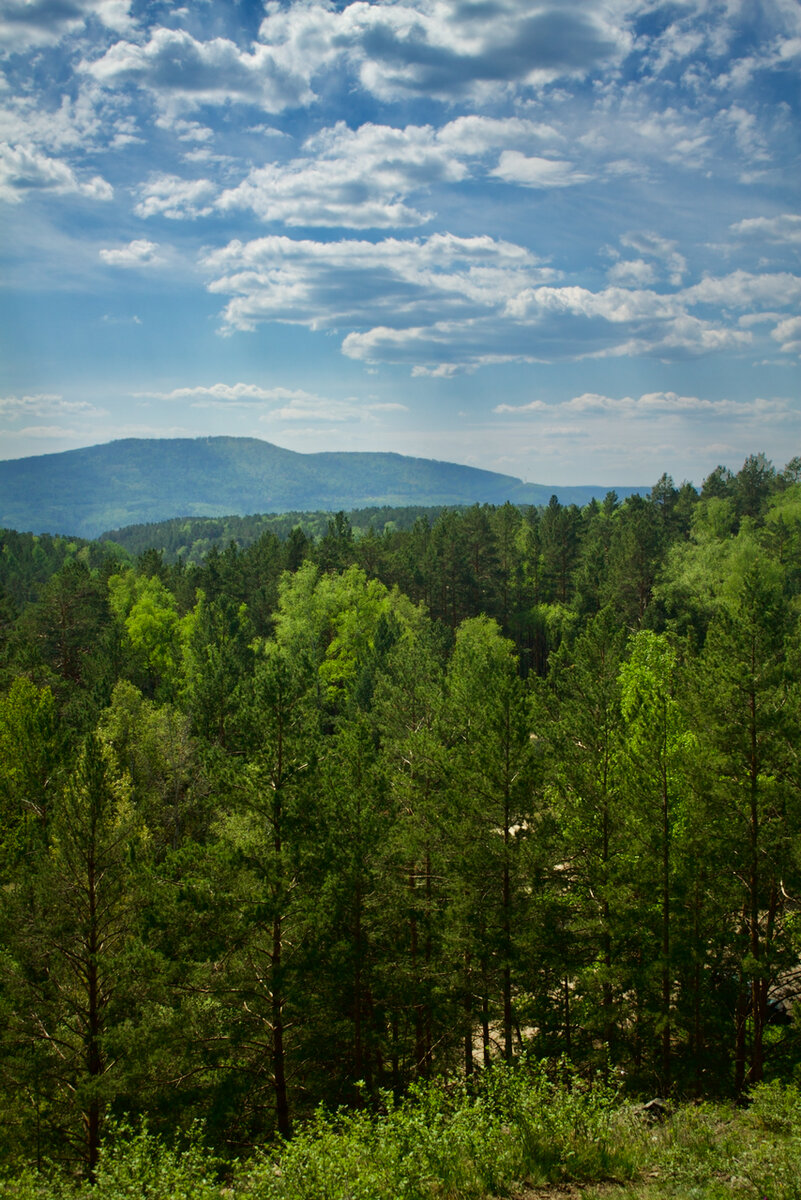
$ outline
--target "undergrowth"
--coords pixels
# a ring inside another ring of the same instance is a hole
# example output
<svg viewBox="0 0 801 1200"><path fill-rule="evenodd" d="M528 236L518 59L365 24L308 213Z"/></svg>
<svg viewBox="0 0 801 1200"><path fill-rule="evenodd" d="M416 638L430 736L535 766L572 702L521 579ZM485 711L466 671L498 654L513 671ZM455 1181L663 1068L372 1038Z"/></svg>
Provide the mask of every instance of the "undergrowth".
<svg viewBox="0 0 801 1200"><path fill-rule="evenodd" d="M755 1089L748 1109L708 1104L682 1106L662 1124L653 1124L634 1106L621 1102L612 1088L560 1069L556 1077L541 1065L492 1068L471 1088L455 1083L421 1084L399 1103L384 1094L381 1111L318 1111L291 1141L274 1145L241 1162L222 1162L205 1149L200 1128L191 1129L181 1145L165 1145L144 1126L119 1125L109 1131L94 1187L56 1170L0 1178L0 1200L144 1200L475 1200L519 1194L524 1187L564 1181L585 1182L589 1199L598 1181L606 1181L604 1195L639 1200L716 1200L733 1196L748 1200L801 1200L801 1095L796 1087L770 1084Z"/></svg>

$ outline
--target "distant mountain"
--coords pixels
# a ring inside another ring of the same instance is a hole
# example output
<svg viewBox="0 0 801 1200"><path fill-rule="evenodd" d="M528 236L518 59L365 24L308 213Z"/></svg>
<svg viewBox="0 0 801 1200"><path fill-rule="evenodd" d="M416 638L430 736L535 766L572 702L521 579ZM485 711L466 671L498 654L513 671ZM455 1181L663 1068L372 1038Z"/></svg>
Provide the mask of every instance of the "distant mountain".
<svg viewBox="0 0 801 1200"><path fill-rule="evenodd" d="M557 487L525 483L514 477L462 465L388 453L343 452L300 454L254 438L215 437L190 439L126 439L82 449L0 462L0 526L23 531L58 533L92 538L109 529L172 518L315 510L334 511L374 506L428 506L485 503L546 504L554 493L562 503L586 504L593 497L602 498L610 488L601 486ZM614 488L623 497L643 488Z"/></svg>

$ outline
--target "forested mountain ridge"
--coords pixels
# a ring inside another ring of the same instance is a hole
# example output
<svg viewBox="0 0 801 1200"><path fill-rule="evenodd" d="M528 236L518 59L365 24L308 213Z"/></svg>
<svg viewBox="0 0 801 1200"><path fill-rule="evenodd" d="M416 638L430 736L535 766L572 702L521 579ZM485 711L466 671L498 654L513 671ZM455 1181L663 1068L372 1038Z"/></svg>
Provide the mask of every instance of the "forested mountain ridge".
<svg viewBox="0 0 801 1200"><path fill-rule="evenodd" d="M0 1166L15 1171L48 1157L95 1171L108 1118L146 1116L150 1130L168 1137L198 1118L218 1152L235 1156L293 1129L319 1102L377 1108L419 1079L477 1076L491 1061L567 1057L579 1075L609 1074L630 1091L739 1096L762 1078L794 1078L801 1064L798 1012L801 896L801 459L780 471L756 454L735 475L720 467L697 490L662 477L646 496L535 508L475 506L356 537L344 514L332 515L323 537L265 532L243 550L232 544L189 566L148 549L133 562L118 547L2 532L0 547Z"/></svg>
<svg viewBox="0 0 801 1200"><path fill-rule="evenodd" d="M255 543L263 533L273 533L283 541L295 530L301 530L310 540L318 540L326 534L332 515L330 510L254 514L242 516L228 514L220 517L182 517L160 522L134 525L104 532L100 540L113 542L135 557L152 548L163 554L165 562L171 563L181 559L188 564L202 562L212 548L222 552L233 540L240 549L246 549ZM369 533L380 535L391 529L409 530L419 518L433 524L446 506L373 506L340 512L357 538Z"/></svg>
<svg viewBox="0 0 801 1200"><path fill-rule="evenodd" d="M585 503L606 493L607 487L550 488L477 468L390 453L344 452L300 454L254 438L211 437L190 439L126 439L87 448L0 462L0 527L96 538L103 530L179 517L242 515L253 513L351 509L368 506L435 506L492 503L544 504L555 491L563 502ZM636 489L617 489L622 496Z"/></svg>

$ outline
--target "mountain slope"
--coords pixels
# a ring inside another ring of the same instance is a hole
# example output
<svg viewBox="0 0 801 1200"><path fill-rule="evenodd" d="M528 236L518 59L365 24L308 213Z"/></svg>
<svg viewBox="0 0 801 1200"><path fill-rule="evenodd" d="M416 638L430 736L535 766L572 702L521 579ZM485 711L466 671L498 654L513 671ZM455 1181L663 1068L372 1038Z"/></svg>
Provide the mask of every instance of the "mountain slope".
<svg viewBox="0 0 801 1200"><path fill-rule="evenodd" d="M348 452L300 454L257 439L218 437L190 439L127 439L82 449L0 462L0 527L93 537L108 529L182 516L214 516L268 512L350 509L375 505L451 505L481 503L545 504L555 492L563 503L585 503L593 496L603 497L607 487L554 488L525 483L513 477L458 464L385 453ZM621 496L638 489L617 488Z"/></svg>

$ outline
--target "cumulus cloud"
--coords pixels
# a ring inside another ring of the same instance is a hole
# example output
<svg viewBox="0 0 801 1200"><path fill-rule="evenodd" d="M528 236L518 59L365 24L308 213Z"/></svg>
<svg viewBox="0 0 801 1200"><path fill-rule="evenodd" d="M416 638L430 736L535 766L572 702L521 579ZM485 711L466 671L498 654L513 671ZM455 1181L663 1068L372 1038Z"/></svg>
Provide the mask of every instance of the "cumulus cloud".
<svg viewBox="0 0 801 1200"><path fill-rule="evenodd" d="M429 125L400 128L368 123L351 130L343 121L322 130L305 141L304 155L285 163L275 162L253 170L239 185L223 191L215 206L224 211L240 208L252 209L261 219L293 226L338 226L358 229L415 226L429 221L433 214L407 204L408 197L442 184L456 184L485 169L485 161L501 153L501 165L491 173L510 182L537 187L562 187L588 179L566 162L526 157L520 152L501 148L557 138L554 129L520 118L494 119L473 115L455 119L438 130Z"/></svg>
<svg viewBox="0 0 801 1200"><path fill-rule="evenodd" d="M492 411L497 414L518 414L547 411L549 406L540 400L535 400L523 405L500 404L494 407Z"/></svg>
<svg viewBox="0 0 801 1200"><path fill-rule="evenodd" d="M424 190L437 182L456 182L465 177L466 168L438 143L431 127L408 127L402 130L368 123L353 131L342 122L333 128L324 130L305 144L309 156L283 164L271 164L253 171L238 187L224 191L216 204L222 209L251 208L264 220L280 221L288 225L323 225L359 228L419 225L431 216L404 203L409 192Z"/></svg>
<svg viewBox="0 0 801 1200"><path fill-rule="evenodd" d="M80 179L69 164L60 159L53 158L32 147L0 143L0 199L13 203L19 202L25 192L48 190L63 194L73 193L93 200L111 200L113 193L111 186L99 175L86 180Z"/></svg>
<svg viewBox="0 0 801 1200"><path fill-rule="evenodd" d="M566 187L585 182L591 177L577 170L569 161L545 158L537 156L530 157L516 150L505 150L501 155L499 163L492 173L507 182L514 183L533 188L557 188Z"/></svg>
<svg viewBox="0 0 801 1200"><path fill-rule="evenodd" d="M295 71L283 56L277 55L266 45L255 45L252 52L243 51L232 41L222 38L198 41L185 31L160 27L155 29L146 43L121 41L110 47L101 58L83 62L82 69L103 86L111 88L130 83L146 88L157 97L168 111L191 110L201 105L240 102L255 104L270 112L280 112L286 107L308 103L314 98L304 75Z"/></svg>
<svg viewBox="0 0 801 1200"><path fill-rule="evenodd" d="M625 321L619 313L617 321L610 321L602 304L594 314L591 306L575 307L568 303L546 306L534 315L529 311L525 320L508 321L508 312L458 321L436 321L427 326L404 329L380 327L349 333L343 341L343 353L369 363L390 362L410 365L415 373L453 374L505 362L538 363L598 358L647 356L671 360L697 356L747 346L751 335L704 322L681 313L669 319Z"/></svg>
<svg viewBox="0 0 801 1200"><path fill-rule="evenodd" d="M612 284L621 286L632 285L640 287L653 283L656 279L656 273L652 264L647 262L643 259L636 259L616 262L607 272L609 279Z"/></svg>
<svg viewBox="0 0 801 1200"><path fill-rule="evenodd" d="M786 353L801 353L801 317L791 317L780 322L772 332L771 337L779 343L781 350Z"/></svg>
<svg viewBox="0 0 801 1200"><path fill-rule="evenodd" d="M754 337L747 325L731 325L725 318L703 319L688 309L728 296L728 305L750 306L766 297L787 303L801 283L792 276L710 278L682 291L664 293L645 287L610 286L596 291L573 284L562 285L522 247L488 238L466 238L437 234L427 239L319 242L274 236L244 244L237 241L204 257L211 292L231 296L223 316L225 330L252 330L262 321L274 320L344 331L343 353L361 361L406 363L417 373L445 375L494 363L646 355L669 359L746 349Z"/></svg>
<svg viewBox="0 0 801 1200"><path fill-rule="evenodd" d="M145 239L135 239L123 247L110 249L100 249L99 254L101 259L109 265L126 268L137 267L144 267L156 265L162 261L157 253L158 245Z"/></svg>
<svg viewBox="0 0 801 1200"><path fill-rule="evenodd" d="M174 116L162 115L157 118L155 123L157 127L174 133L179 140L187 142L198 142L203 143L213 140L215 132L211 128L194 121L188 120Z"/></svg>
<svg viewBox="0 0 801 1200"><path fill-rule="evenodd" d="M79 30L91 15L109 29L122 33L132 27L131 0L0 0L0 39L9 49L18 50L32 46L54 44L66 35Z"/></svg>
<svg viewBox="0 0 801 1200"><path fill-rule="evenodd" d="M801 215L795 214L781 214L773 217L761 217L744 219L730 226L731 231L745 239L762 240L779 244L801 244Z"/></svg>
<svg viewBox="0 0 801 1200"><path fill-rule="evenodd" d="M755 274L739 269L723 277L709 276L683 291L682 297L689 305L702 304L735 308L766 305L781 306L796 303L801 297L801 277L786 272Z"/></svg>
<svg viewBox="0 0 801 1200"><path fill-rule="evenodd" d="M584 287L571 285L562 287L545 286L523 291L509 301L506 314L518 320L537 320L552 314L572 314L591 318L598 317L615 325L644 320L666 320L680 315L681 307L676 297L642 289L637 290L611 286L596 293Z"/></svg>
<svg viewBox="0 0 801 1200"><path fill-rule="evenodd" d="M701 417L718 416L733 417L754 415L754 403L733 401L726 399L710 400L693 396L683 396L671 391L659 391L636 396L610 397L602 394L586 393L574 397L560 406L563 410L582 413L595 412L616 413L633 417L638 416L646 418L655 413L694 415Z"/></svg>
<svg viewBox="0 0 801 1200"><path fill-rule="evenodd" d="M594 69L619 61L633 43L629 30L614 4L587 5L576 0L532 6L515 0L498 0L490 6L463 0L389 0L381 4L351 3L338 12L329 5L312 0L283 9L273 4L260 29L261 41L277 49L298 70L305 68L310 76L344 57L352 64L364 89L387 101L415 93L451 97L468 94L479 87L501 90L514 83L538 85L561 78L582 78Z"/></svg>
<svg viewBox="0 0 801 1200"><path fill-rule="evenodd" d="M81 87L74 96L60 95L57 102L43 103L40 95L23 94L12 97L7 105L0 108L0 140L44 150L57 152L79 148L84 150L97 144L101 134L104 141L109 133L135 135L135 126L131 118L119 118L109 108L101 115L98 106L98 96L92 87Z"/></svg>
<svg viewBox="0 0 801 1200"><path fill-rule="evenodd" d="M210 214L213 210L213 202L219 189L212 181L205 179L186 180L170 174L153 175L138 189L141 198L134 210L137 215L144 218L158 215L173 219L192 219Z"/></svg>
<svg viewBox="0 0 801 1200"><path fill-rule="evenodd" d="M598 420L608 417L627 421L640 420L647 423L657 418L673 418L700 423L724 418L728 421L780 420L792 414L792 406L787 400L758 398L744 401L725 398L711 399L690 395L681 395L672 391L656 391L634 396L629 395L613 396L590 392L580 394L567 400L548 404L538 401L519 406L508 404L497 405L492 411L498 415L521 416L530 413L544 413L553 421L564 420L566 416ZM560 426L548 425L548 429L551 433ZM574 426L563 426L568 430Z"/></svg>
<svg viewBox="0 0 801 1200"><path fill-rule="evenodd" d="M313 328L371 327L384 316L395 326L408 326L458 313L467 314L497 308L532 280L553 277L553 272L539 267L533 255L522 247L486 236L463 238L448 234L437 234L425 239L408 240L389 238L376 243L346 239L335 242L319 242L274 236L247 243L236 241L206 256L203 266L215 277L209 285L211 292L235 296L226 307L224 319L227 329L253 329L260 321L275 320L303 324Z"/></svg>
<svg viewBox="0 0 801 1200"><path fill-rule="evenodd" d="M687 270L686 259L678 250L675 242L653 232L644 231L640 232L628 232L620 238L622 246L635 251L645 258L655 260L661 263L668 274L671 284L679 287Z"/></svg>
<svg viewBox="0 0 801 1200"><path fill-rule="evenodd" d="M524 146L529 148L534 144L561 142L565 136L552 125L519 117L493 118L476 114L468 114L454 119L442 127L437 134L437 141L441 146L446 147L462 159L482 158L491 153L496 154L504 149Z"/></svg>

